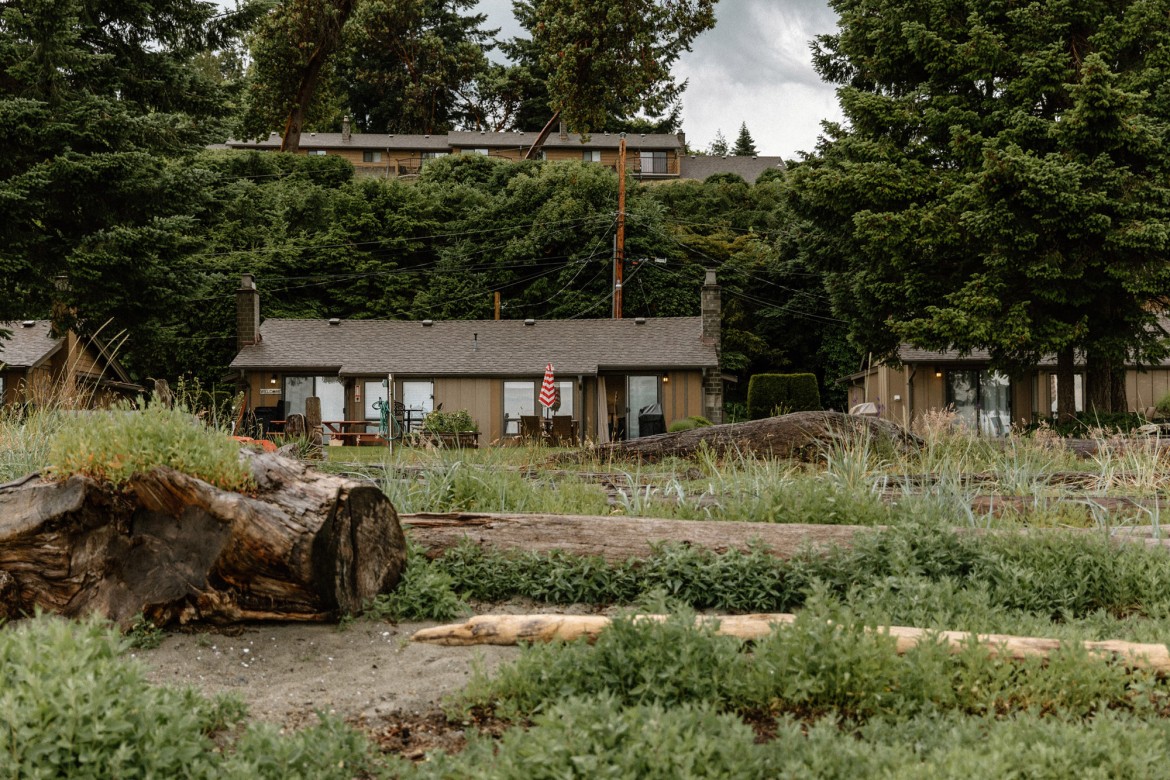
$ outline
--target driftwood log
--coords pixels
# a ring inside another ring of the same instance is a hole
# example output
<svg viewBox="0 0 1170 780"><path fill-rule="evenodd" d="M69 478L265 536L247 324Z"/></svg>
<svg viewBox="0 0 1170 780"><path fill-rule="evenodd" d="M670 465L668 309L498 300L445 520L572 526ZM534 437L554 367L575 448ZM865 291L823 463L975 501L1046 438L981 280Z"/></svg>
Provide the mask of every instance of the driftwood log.
<svg viewBox="0 0 1170 780"><path fill-rule="evenodd" d="M225 491L173 469L160 467L135 477L122 490L78 475L57 482L34 475L0 487L0 611L14 617L39 609L72 617L96 612L125 625L139 612L158 625L202 621L221 623L249 620L325 620L359 610L365 601L396 586L405 563L405 540L393 507L378 487L318 472L297 461L272 454L246 454L257 485L254 496Z"/></svg>
<svg viewBox="0 0 1170 780"><path fill-rule="evenodd" d="M830 411L807 411L746 422L709 426L673 433L659 434L606 444L597 448L597 453L653 461L672 456L684 458L692 457L701 446L706 446L720 456L740 454L784 458L815 459L844 440L865 436L878 445L889 444L903 450L919 447L922 440L895 424L882 420Z"/></svg>
<svg viewBox="0 0 1170 780"><path fill-rule="evenodd" d="M499 645L584 639L591 642L612 623L606 616L556 615L485 615L472 618L464 623L439 626L418 631L411 637L413 641L446 646ZM904 653L921 643L939 642L957 653L974 641L985 646L993 656L1020 660L1031 656L1047 657L1059 649L1063 643L1056 639L995 634L975 634L957 631L939 631L903 626L885 626L872 629L893 637L897 653ZM1130 667L1147 668L1163 672L1170 671L1170 653L1163 644L1143 644L1114 640L1081 642L1089 654L1104 658L1117 658ZM797 616L787 613L726 616L697 616L696 623L717 623L716 633L746 640L755 640L766 636L778 625L793 624ZM667 615L638 615L635 620L664 621Z"/></svg>
<svg viewBox="0 0 1170 780"><path fill-rule="evenodd" d="M762 544L769 554L782 559L791 558L805 551L823 551L833 547L849 547L859 535L884 530L884 526L831 525L722 521L697 521L619 516L474 513L419 513L400 516L412 539L431 560L466 542L497 551L547 553L557 549L578 556L598 556L612 563L650 556L656 545L667 543L704 548L720 554L733 549L746 552L754 543ZM1150 525L1117 528L1109 537L1114 543L1134 543L1150 547L1170 548L1170 539L1161 538ZM991 531L955 526L956 534L1073 534L1086 537L1102 533L1096 529L1030 529Z"/></svg>
<svg viewBox="0 0 1170 780"><path fill-rule="evenodd" d="M705 548L720 554L732 549L745 551L755 542L761 542L777 557L791 557L803 549L847 546L858 533L873 529L869 527L804 524L785 524L715 521L695 521L613 516L475 513L419 514L402 515L401 520L410 532L411 538L432 560L467 540L489 549L547 553L557 549L578 556L599 556L611 562L620 562L632 557L648 557L656 544L672 543Z"/></svg>

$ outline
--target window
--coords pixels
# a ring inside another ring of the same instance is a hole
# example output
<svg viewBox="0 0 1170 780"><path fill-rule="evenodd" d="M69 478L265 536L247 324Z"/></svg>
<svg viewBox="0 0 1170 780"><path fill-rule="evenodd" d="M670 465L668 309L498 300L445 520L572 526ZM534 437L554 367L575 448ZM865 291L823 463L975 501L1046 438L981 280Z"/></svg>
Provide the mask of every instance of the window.
<svg viewBox="0 0 1170 780"><path fill-rule="evenodd" d="M305 153L310 156L324 156L328 153L324 150L314 149L313 150L309 150Z"/></svg>
<svg viewBox="0 0 1170 780"><path fill-rule="evenodd" d="M382 151L368 151L363 151L363 162L368 163L378 163L382 162Z"/></svg>
<svg viewBox="0 0 1170 780"><path fill-rule="evenodd" d="M536 391L537 383L533 381L505 381L503 394L504 416L504 429L505 435L520 435L520 416L536 414Z"/></svg>
<svg viewBox="0 0 1170 780"><path fill-rule="evenodd" d="M559 407L551 411L557 415L567 415L571 416L574 414L573 401L573 381L557 381L555 384L558 398L560 402Z"/></svg>
<svg viewBox="0 0 1170 780"><path fill-rule="evenodd" d="M668 172L667 167L667 153L664 151L644 151L640 153L641 173L646 174L664 174Z"/></svg>
<svg viewBox="0 0 1170 780"><path fill-rule="evenodd" d="M984 435L1003 436L1010 432L1011 420L1011 383L1007 376L996 372L972 369L947 371L947 402L954 407L959 418L966 426Z"/></svg>
<svg viewBox="0 0 1170 780"><path fill-rule="evenodd" d="M409 432L419 429L423 420L434 408L434 386L432 380L414 380L402 382L402 402L405 408L406 422L406 427Z"/></svg>
<svg viewBox="0 0 1170 780"><path fill-rule="evenodd" d="M1074 410L1079 413L1084 411L1084 375L1077 372L1074 376ZM1058 379L1057 374L1053 373L1049 375L1049 387L1051 402L1051 414L1055 415L1058 410Z"/></svg>
<svg viewBox="0 0 1170 780"><path fill-rule="evenodd" d="M338 376L286 376L284 380L285 415L305 414L305 400L314 395L320 399L322 420L337 421L345 419L345 395L343 382ZM328 439L328 430L323 438Z"/></svg>
<svg viewBox="0 0 1170 780"><path fill-rule="evenodd" d="M448 156L450 152L423 152L420 157L425 160L438 158Z"/></svg>
<svg viewBox="0 0 1170 780"><path fill-rule="evenodd" d="M463 154L467 154L484 156L488 156L489 152L488 148L471 148L469 149L464 149L460 152Z"/></svg>
<svg viewBox="0 0 1170 780"><path fill-rule="evenodd" d="M597 163L601 162L601 150L583 150L582 155L582 160L585 162L590 162Z"/></svg>
<svg viewBox="0 0 1170 780"><path fill-rule="evenodd" d="M636 438L642 435L639 419L643 409L659 403L659 377L655 375L630 375L627 380L628 416L626 423L626 429L630 438ZM660 408L657 414L661 414Z"/></svg>

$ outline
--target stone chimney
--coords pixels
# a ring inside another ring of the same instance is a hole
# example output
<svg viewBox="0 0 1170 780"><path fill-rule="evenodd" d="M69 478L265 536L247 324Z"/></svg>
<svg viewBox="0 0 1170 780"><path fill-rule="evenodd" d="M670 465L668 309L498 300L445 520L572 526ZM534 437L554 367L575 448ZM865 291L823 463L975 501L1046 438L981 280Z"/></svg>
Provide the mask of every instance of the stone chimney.
<svg viewBox="0 0 1170 780"><path fill-rule="evenodd" d="M260 308L259 293L251 274L242 274L240 286L237 290L237 320L236 324L237 336L237 350L249 345L257 344L260 340Z"/></svg>
<svg viewBox="0 0 1170 780"><path fill-rule="evenodd" d="M702 342L715 347L717 358L721 358L721 289L717 282L715 269L707 269L704 284L701 291ZM717 365L703 370L703 395L704 415L715 424L721 424L723 420L723 384L721 366Z"/></svg>
<svg viewBox="0 0 1170 780"><path fill-rule="evenodd" d="M559 122L559 139L562 141L567 141L568 139L567 123L563 118Z"/></svg>
<svg viewBox="0 0 1170 780"><path fill-rule="evenodd" d="M345 115L342 120L342 129L341 133L343 142L349 142L352 136L351 129L351 116Z"/></svg>

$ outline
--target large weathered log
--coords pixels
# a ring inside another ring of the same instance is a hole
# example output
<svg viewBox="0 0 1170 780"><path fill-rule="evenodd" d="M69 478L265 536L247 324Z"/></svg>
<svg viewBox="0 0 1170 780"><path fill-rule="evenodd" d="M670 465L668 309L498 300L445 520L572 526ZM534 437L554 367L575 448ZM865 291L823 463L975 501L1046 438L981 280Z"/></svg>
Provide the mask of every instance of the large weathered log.
<svg viewBox="0 0 1170 780"><path fill-rule="evenodd" d="M159 625L174 621L321 620L359 609L366 600L395 586L405 563L405 540L395 512L386 496L375 486L315 471L297 461L269 453L247 454L257 486L255 496L229 492L169 468L160 467L134 477L123 490L76 475L59 482L33 476L0 488L0 573L11 575L15 587L0 590L1 607L13 616L36 608L71 616L96 612L124 624L140 611Z"/></svg>
<svg viewBox="0 0 1170 780"><path fill-rule="evenodd" d="M606 616L537 615L487 615L474 617L464 623L444 625L418 631L412 637L413 641L447 646L490 645L512 645L531 642L570 641L582 638L592 642L612 623ZM1047 658L1061 647L1062 640L997 634L976 634L958 631L939 631L903 626L884 626L872 629L894 638L897 653L904 653L923 642L938 642L947 646L954 652L961 652L973 640L986 647L992 655L1003 658L1021 659L1032 656ZM1164 644L1142 644L1116 640L1081 642L1088 654L1104 658L1118 658L1128 666L1170 672L1170 653ZM697 616L696 623L717 623L716 633L746 640L755 640L767 636L776 626L794 623L797 616L787 613L725 616ZM638 615L634 620L663 621L667 615Z"/></svg>
<svg viewBox="0 0 1170 780"><path fill-rule="evenodd" d="M466 540L490 549L541 552L559 550L582 556L599 556L611 562L649 556L655 544L674 543L706 548L718 553L733 549L746 550L756 541L765 544L777 557L790 557L806 547L819 548L849 544L855 535L867 527L805 524L783 524L716 521L694 521L612 516L472 513L420 514L402 515L413 541L422 547L428 557L435 558Z"/></svg>
<svg viewBox="0 0 1170 780"><path fill-rule="evenodd" d="M761 543L773 557L790 558L805 550L825 550L832 547L849 547L858 535L883 530L885 526L828 525L722 521L697 521L619 516L471 513L419 513L400 516L412 539L431 560L466 541L497 551L547 553L557 549L578 556L597 556L611 562L650 556L657 544L669 543L700 547L720 554L733 549L746 551L755 543ZM1170 539L1164 539L1149 526L1126 526L1115 529L1109 537L1114 543L1134 543L1150 547L1170 548ZM993 531L955 526L957 534L1075 534L1085 537L1101 534L1098 529L1028 529Z"/></svg>
<svg viewBox="0 0 1170 780"><path fill-rule="evenodd" d="M889 445L904 449L920 446L920 440L900 427L887 421L829 411L807 411L746 422L702 427L680 432L660 434L602 445L598 449L599 454L636 458L653 461L672 456L685 458L693 456L700 446L704 445L720 456L741 454L812 460L846 440L867 437L878 446Z"/></svg>

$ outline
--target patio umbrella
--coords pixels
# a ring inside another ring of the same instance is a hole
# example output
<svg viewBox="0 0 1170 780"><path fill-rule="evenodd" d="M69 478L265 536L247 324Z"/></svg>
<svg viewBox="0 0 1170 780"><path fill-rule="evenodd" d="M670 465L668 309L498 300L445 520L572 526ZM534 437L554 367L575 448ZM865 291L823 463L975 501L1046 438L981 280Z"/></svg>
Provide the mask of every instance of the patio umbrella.
<svg viewBox="0 0 1170 780"><path fill-rule="evenodd" d="M539 402L546 410L552 407L556 401L556 387L554 381L554 369L552 363L547 363L544 376L539 396Z"/></svg>

